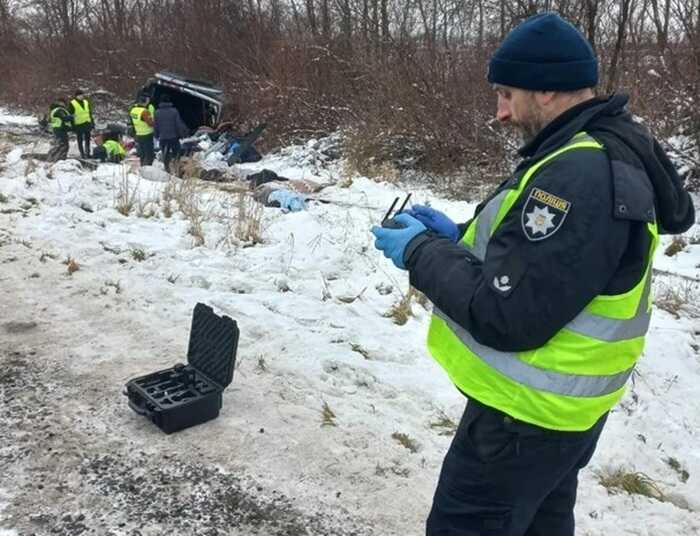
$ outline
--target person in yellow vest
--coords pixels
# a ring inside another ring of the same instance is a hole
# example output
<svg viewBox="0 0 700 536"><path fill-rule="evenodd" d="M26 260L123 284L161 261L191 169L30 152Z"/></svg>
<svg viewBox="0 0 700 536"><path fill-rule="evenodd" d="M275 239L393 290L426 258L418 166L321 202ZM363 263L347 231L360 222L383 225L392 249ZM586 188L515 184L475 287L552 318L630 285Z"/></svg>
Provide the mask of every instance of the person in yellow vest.
<svg viewBox="0 0 700 536"><path fill-rule="evenodd" d="M522 160L511 174L477 207L473 219L459 226L442 212L420 204L392 218L390 225L372 228L376 247L399 268L407 270L411 285L425 294L434 305L427 343L429 351L468 402L442 467L426 527L426 535L573 536L578 471L590 461L609 411L624 394L626 384L642 352L650 320L652 260L660 233L677 234L690 229L696 216L693 204L670 160L647 129L632 119L625 94L597 98L598 61L589 43L575 27L552 12L527 18L507 35L489 62L488 79L496 92L498 121L516 126L525 142L519 153Z"/></svg>
<svg viewBox="0 0 700 536"><path fill-rule="evenodd" d="M86 96L84 90L78 89L69 104L69 112L74 116L73 125L73 129L76 133L77 142L79 151L82 158L89 158L90 154L90 146L91 132L94 127L94 122L92 112L92 105L90 101Z"/></svg>
<svg viewBox="0 0 700 536"><path fill-rule="evenodd" d="M51 162L66 159L69 151L69 139L68 134L72 127L73 116L69 112L64 99L58 99L50 105L48 121L54 135L54 139L46 159Z"/></svg>
<svg viewBox="0 0 700 536"><path fill-rule="evenodd" d="M138 155L142 166L151 165L154 159L154 120L149 108L148 96L144 95L140 95L136 104L130 110L130 117L134 129Z"/></svg>
<svg viewBox="0 0 700 536"><path fill-rule="evenodd" d="M109 132L104 132L99 134L94 138L97 146L94 150L92 156L102 162L115 163L120 163L126 157L126 151L120 140L120 136L117 134Z"/></svg>

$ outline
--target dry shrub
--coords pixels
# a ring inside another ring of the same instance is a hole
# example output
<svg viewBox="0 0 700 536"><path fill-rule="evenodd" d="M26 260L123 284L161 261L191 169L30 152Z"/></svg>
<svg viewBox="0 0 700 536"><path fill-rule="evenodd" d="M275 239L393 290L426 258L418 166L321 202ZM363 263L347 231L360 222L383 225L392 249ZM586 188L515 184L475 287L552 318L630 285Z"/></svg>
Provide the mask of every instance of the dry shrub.
<svg viewBox="0 0 700 536"><path fill-rule="evenodd" d="M160 202L162 210L163 216L167 218L172 217L173 213L173 203L175 199L176 182L171 178L163 188L161 194L161 198Z"/></svg>
<svg viewBox="0 0 700 536"><path fill-rule="evenodd" d="M597 478L600 484L607 489L609 494L616 494L622 492L630 494L642 495L648 497L664 502L665 498L664 493L661 491L656 482L646 475L640 472L631 472L620 467L618 468L607 468L597 473Z"/></svg>
<svg viewBox="0 0 700 536"><path fill-rule="evenodd" d="M417 442L406 434L398 432L394 432L391 437L397 441L400 444L407 449L412 453L418 452L418 447Z"/></svg>
<svg viewBox="0 0 700 536"><path fill-rule="evenodd" d="M202 187L195 178L183 180L171 180L166 187L166 189L172 185L169 194L181 212L186 216L198 211L200 202L199 197L201 193Z"/></svg>
<svg viewBox="0 0 700 536"><path fill-rule="evenodd" d="M322 416L322 421L321 426L337 426L336 421L335 423L336 416L326 401L324 401L321 412Z"/></svg>
<svg viewBox="0 0 700 536"><path fill-rule="evenodd" d="M237 216L235 219L235 226L233 230L234 237L239 241L252 245L262 243L262 218L264 213L263 206L246 193L237 193L236 202Z"/></svg>
<svg viewBox="0 0 700 536"><path fill-rule="evenodd" d="M174 185L171 193L172 197L179 209L190 222L188 232L193 238L193 246L197 247L205 244L205 238L203 228L203 224L211 215L210 207L203 200L204 187L195 177L173 182ZM168 183L167 189L171 183Z"/></svg>
<svg viewBox="0 0 700 536"><path fill-rule="evenodd" d="M413 287L409 287L408 292L402 295L401 299L395 304L392 307L384 316L388 318L392 318L395 324L399 325L403 325L407 323L409 317L414 316L411 305L413 300L422 306L427 309L429 303L427 297L422 293L418 291Z"/></svg>
<svg viewBox="0 0 700 536"><path fill-rule="evenodd" d="M129 216L137 204L139 196L139 189L140 179L134 187L130 187L128 167L124 166L121 166L121 170L117 185L116 186L116 192L114 198L114 208L120 213L125 216Z"/></svg>
<svg viewBox="0 0 700 536"><path fill-rule="evenodd" d="M67 273L72 276L72 274L80 269L80 266L73 258L69 257L64 261L64 263L67 267Z"/></svg>
<svg viewBox="0 0 700 536"><path fill-rule="evenodd" d="M686 280L682 280L674 283L659 283L655 293L654 304L659 308L668 312L678 318L680 318L680 313L684 311L692 318L700 317L700 293L697 282Z"/></svg>
<svg viewBox="0 0 700 536"><path fill-rule="evenodd" d="M458 425L441 410L438 417L435 421L430 422L430 428L435 430L439 430L438 435L445 436L449 436L454 435L457 429Z"/></svg>

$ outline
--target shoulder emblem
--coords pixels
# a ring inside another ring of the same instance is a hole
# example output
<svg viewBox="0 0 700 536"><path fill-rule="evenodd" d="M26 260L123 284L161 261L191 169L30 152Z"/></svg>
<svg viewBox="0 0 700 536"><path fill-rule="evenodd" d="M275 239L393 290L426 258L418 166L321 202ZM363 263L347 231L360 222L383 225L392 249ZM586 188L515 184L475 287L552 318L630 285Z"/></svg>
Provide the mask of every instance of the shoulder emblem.
<svg viewBox="0 0 700 536"><path fill-rule="evenodd" d="M551 236L560 228L568 213L572 204L568 201L538 188L533 188L530 193L521 213L521 223L523 231L527 238L531 241L537 241L542 240Z"/></svg>

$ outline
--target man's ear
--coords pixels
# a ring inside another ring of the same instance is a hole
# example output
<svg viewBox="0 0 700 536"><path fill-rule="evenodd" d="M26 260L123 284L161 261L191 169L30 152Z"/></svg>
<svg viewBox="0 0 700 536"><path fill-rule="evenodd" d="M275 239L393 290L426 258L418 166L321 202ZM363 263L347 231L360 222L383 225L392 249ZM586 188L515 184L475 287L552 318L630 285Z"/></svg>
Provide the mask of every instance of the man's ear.
<svg viewBox="0 0 700 536"><path fill-rule="evenodd" d="M534 91L535 97L538 104L542 107L547 107L551 105L554 101L558 92L552 91Z"/></svg>

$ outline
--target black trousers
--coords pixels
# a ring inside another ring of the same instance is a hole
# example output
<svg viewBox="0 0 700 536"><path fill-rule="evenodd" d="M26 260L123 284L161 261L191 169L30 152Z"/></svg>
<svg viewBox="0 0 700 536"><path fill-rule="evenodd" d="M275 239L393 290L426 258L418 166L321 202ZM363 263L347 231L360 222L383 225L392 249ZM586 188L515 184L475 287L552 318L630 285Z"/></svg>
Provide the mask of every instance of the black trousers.
<svg viewBox="0 0 700 536"><path fill-rule="evenodd" d="M181 148L179 139L175 139L165 140L160 140L160 145L163 157L164 167L166 171L170 171L170 164L171 160L177 161L180 156Z"/></svg>
<svg viewBox="0 0 700 536"><path fill-rule="evenodd" d="M516 420L475 400L470 400L445 458L426 527L426 536L574 536L574 514L579 470L590 461L606 419L607 413L590 429L584 432L559 432L545 429Z"/></svg>
<svg viewBox="0 0 700 536"><path fill-rule="evenodd" d="M140 161L140 166L152 165L154 158L154 141L153 134L142 136L136 136L137 151Z"/></svg>
<svg viewBox="0 0 700 536"><path fill-rule="evenodd" d="M76 134L78 146L79 151L82 158L89 158L91 154L90 147L91 132L92 128L90 123L85 123L83 124L74 126L74 130Z"/></svg>
<svg viewBox="0 0 700 536"><path fill-rule="evenodd" d="M69 142L68 133L62 130L60 131L54 131L54 138L46 159L50 162L55 162L61 160L66 159L69 151Z"/></svg>

